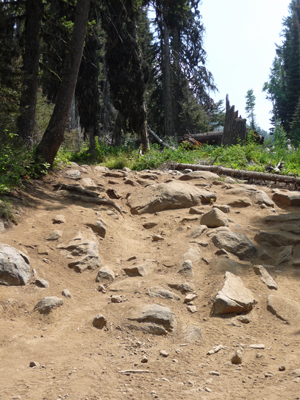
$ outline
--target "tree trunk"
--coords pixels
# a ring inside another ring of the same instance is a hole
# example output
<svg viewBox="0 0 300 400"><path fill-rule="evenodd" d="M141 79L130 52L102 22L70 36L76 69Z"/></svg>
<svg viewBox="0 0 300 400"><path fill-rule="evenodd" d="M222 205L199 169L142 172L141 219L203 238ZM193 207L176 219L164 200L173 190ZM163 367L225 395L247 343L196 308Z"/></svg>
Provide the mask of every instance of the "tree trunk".
<svg viewBox="0 0 300 400"><path fill-rule="evenodd" d="M114 127L112 139L112 145L115 146L119 146L121 145L122 137L122 128L124 123L124 119L121 113L119 112L118 112Z"/></svg>
<svg viewBox="0 0 300 400"><path fill-rule="evenodd" d="M170 56L169 35L169 30L165 21L163 21L163 55L162 60L163 64L162 69L164 73L163 82L164 104L164 118L165 136L169 136L169 137L174 135L173 115L172 104L172 95L171 72Z"/></svg>
<svg viewBox="0 0 300 400"><path fill-rule="evenodd" d="M43 162L47 162L52 166L56 155L63 139L65 130L69 116L72 101L75 90L82 55L88 19L90 0L78 0L75 13L75 19L72 37L69 50L65 60L62 81L53 113L48 126L41 141L38 146L36 152L37 159Z"/></svg>
<svg viewBox="0 0 300 400"><path fill-rule="evenodd" d="M192 138L199 142L203 144L216 145L222 143L223 132L219 131L212 131L214 132L210 132L197 134L190 135ZM184 136L179 136L178 139L179 144L180 142L184 141Z"/></svg>
<svg viewBox="0 0 300 400"><path fill-rule="evenodd" d="M27 0L26 3L25 39L25 52L23 62L23 72L24 74L22 92L20 102L20 114L17 121L18 134L23 140L28 148L33 148L33 133L35 121L36 104L37 100L38 80L39 56L40 40L39 36L43 9L42 0Z"/></svg>
<svg viewBox="0 0 300 400"><path fill-rule="evenodd" d="M224 146L231 145L235 145L239 143L244 143L246 139L247 134L246 127L246 119L242 119L241 117L238 117L238 111L235 112L235 106L230 107L230 103L227 94L226 99L226 111L224 129L222 139L222 143Z"/></svg>

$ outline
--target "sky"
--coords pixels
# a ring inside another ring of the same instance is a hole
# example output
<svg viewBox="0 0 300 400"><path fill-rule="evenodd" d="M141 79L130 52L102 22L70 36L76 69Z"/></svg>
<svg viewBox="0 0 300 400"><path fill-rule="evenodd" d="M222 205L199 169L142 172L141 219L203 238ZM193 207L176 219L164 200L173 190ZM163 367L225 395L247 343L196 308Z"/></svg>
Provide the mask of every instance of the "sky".
<svg viewBox="0 0 300 400"><path fill-rule="evenodd" d="M219 92L211 93L211 97L215 100L225 100L227 93L231 105L235 105L235 110L239 110L241 117L246 118L245 106L246 102L245 96L249 89L253 89L256 100L255 110L256 120L261 129L268 131L270 127L271 109L271 102L265 99L266 95L262 90L264 82L268 81L270 72L275 55L275 44L281 44L282 19L288 15L288 6L292 0L201 0L200 11L205 29L204 48L207 53L207 60L206 67L212 74Z"/></svg>

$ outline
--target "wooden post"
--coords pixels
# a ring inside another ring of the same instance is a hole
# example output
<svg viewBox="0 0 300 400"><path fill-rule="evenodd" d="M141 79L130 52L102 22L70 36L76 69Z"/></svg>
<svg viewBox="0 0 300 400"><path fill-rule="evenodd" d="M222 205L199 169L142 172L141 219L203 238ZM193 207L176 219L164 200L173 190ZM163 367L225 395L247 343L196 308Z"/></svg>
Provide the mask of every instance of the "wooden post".
<svg viewBox="0 0 300 400"><path fill-rule="evenodd" d="M226 99L226 109L225 122L223 134L222 139L222 144L225 146L230 145L234 145L240 143L244 143L246 139L247 132L246 131L246 119L242 119L241 117L238 117L238 111L235 112L235 106L230 107L230 103L227 94Z"/></svg>

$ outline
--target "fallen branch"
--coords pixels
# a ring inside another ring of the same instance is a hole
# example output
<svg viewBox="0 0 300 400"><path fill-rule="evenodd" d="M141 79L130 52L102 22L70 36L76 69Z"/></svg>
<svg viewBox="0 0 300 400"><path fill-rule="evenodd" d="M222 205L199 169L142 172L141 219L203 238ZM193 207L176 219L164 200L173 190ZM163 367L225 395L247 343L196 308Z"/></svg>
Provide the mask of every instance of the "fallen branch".
<svg viewBox="0 0 300 400"><path fill-rule="evenodd" d="M92 197L97 198L99 195L99 193L89 190L83 188L83 187L75 185L71 185L60 183L57 184L53 186L56 190L65 190L75 192L77 192L83 195Z"/></svg>
<svg viewBox="0 0 300 400"><path fill-rule="evenodd" d="M263 173L252 171L238 170L227 168L221 166L207 165L184 164L176 163L171 163L169 168L175 170L179 170L190 169L196 171L208 171L213 172L220 175L225 175L242 179L254 179L270 181L289 183L296 185L294 186L300 185L300 178L291 176L279 175L275 174Z"/></svg>
<svg viewBox="0 0 300 400"><path fill-rule="evenodd" d="M123 374L138 373L150 373L150 371L148 370L125 370L121 371L118 371Z"/></svg>
<svg viewBox="0 0 300 400"><path fill-rule="evenodd" d="M175 148L174 147L169 145L161 139L160 139L158 135L152 131L150 127L148 125L148 130L153 137L163 146L175 150Z"/></svg>

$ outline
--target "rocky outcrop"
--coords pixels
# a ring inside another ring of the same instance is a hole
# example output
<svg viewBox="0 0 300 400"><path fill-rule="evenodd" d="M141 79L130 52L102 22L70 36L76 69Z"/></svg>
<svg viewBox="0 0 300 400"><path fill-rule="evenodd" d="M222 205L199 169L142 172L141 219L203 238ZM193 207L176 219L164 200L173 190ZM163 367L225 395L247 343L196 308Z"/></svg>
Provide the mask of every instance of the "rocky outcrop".
<svg viewBox="0 0 300 400"><path fill-rule="evenodd" d="M224 249L229 252L237 256L241 259L251 259L257 254L257 250L253 243L250 241L246 235L242 233L226 232L221 231L216 234L212 239L215 246L220 249Z"/></svg>
<svg viewBox="0 0 300 400"><path fill-rule="evenodd" d="M30 262L28 257L24 253L13 247L6 244L0 243L0 285L14 286L25 285L29 280L31 276L30 267Z"/></svg>

